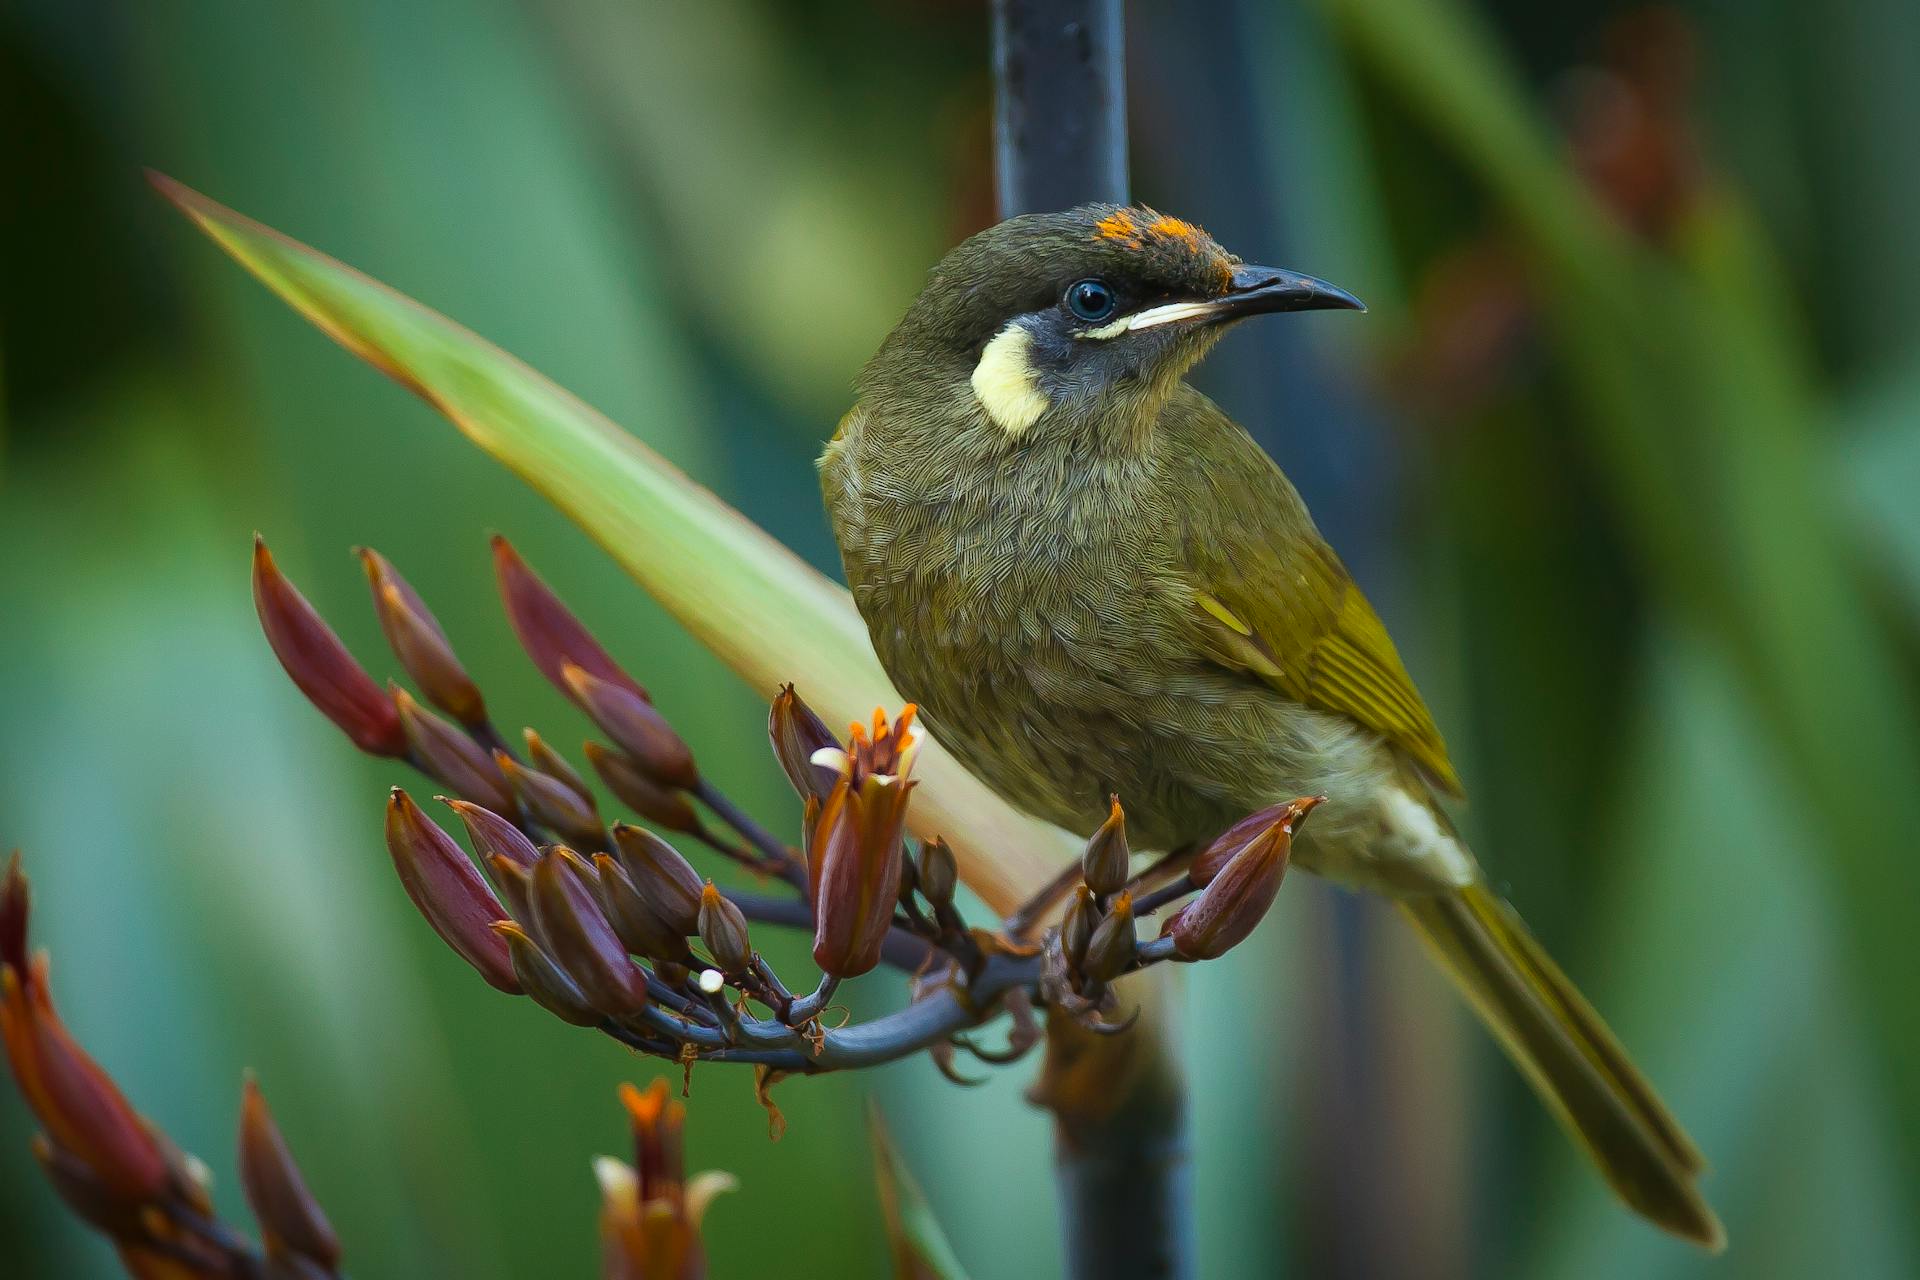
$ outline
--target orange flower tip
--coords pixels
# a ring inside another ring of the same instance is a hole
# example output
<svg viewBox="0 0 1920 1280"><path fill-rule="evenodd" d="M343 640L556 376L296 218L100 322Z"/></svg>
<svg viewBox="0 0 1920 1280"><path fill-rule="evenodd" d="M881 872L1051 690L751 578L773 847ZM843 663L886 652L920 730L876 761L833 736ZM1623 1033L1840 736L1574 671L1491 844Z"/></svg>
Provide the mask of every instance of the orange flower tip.
<svg viewBox="0 0 1920 1280"><path fill-rule="evenodd" d="M656 1077L644 1091L627 1081L619 1085L618 1096L635 1128L649 1130L657 1126L666 1111L670 1098L669 1088L664 1077Z"/></svg>
<svg viewBox="0 0 1920 1280"><path fill-rule="evenodd" d="M488 927L496 933L509 939L530 940L530 936L521 925L511 919L503 919L489 923Z"/></svg>
<svg viewBox="0 0 1920 1280"><path fill-rule="evenodd" d="M722 896L714 883L710 879L704 886L701 893L702 905L719 902Z"/></svg>

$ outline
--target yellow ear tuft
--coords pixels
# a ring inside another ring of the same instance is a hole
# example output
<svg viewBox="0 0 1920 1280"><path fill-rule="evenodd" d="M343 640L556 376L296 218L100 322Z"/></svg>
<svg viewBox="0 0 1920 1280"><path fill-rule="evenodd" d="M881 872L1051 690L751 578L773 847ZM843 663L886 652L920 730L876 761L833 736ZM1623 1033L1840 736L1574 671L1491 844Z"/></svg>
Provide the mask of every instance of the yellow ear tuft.
<svg viewBox="0 0 1920 1280"><path fill-rule="evenodd" d="M984 349L970 380L975 395L991 419L1010 437L1016 438L1030 428L1046 409L1050 401L1040 389L1029 358L1032 339L1028 331L1016 323L1009 323Z"/></svg>

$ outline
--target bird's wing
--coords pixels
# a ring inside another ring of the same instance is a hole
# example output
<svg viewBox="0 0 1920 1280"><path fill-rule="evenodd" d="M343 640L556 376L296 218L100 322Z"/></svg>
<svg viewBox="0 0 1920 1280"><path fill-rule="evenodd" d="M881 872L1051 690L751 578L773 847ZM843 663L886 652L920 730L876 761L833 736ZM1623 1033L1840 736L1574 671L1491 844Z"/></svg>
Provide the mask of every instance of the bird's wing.
<svg viewBox="0 0 1920 1280"><path fill-rule="evenodd" d="M1294 702L1345 715L1388 739L1421 767L1436 785L1455 796L1463 791L1435 722L1406 671L1379 617L1324 544L1325 558L1315 557L1318 581L1303 591L1298 584L1253 580L1195 588L1195 605L1209 655L1225 665L1252 672Z"/></svg>
<svg viewBox="0 0 1920 1280"><path fill-rule="evenodd" d="M1292 486L1253 440L1209 403L1189 409L1188 429L1204 430L1215 446L1195 452L1209 459L1206 468L1191 468L1187 503L1208 503L1217 513L1248 506L1238 517L1211 522L1211 536L1188 540L1183 560L1193 599L1193 618L1204 652L1223 665L1253 674L1294 702L1346 716L1388 739L1448 794L1459 796L1463 790L1440 733L1379 618L1336 554L1321 537Z"/></svg>

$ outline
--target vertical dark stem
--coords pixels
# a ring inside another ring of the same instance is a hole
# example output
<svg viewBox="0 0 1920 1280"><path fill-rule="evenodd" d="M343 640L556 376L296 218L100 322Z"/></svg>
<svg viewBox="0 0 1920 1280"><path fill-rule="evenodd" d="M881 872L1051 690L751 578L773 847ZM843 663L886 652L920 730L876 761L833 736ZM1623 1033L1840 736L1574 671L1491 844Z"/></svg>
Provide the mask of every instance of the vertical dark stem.
<svg viewBox="0 0 1920 1280"><path fill-rule="evenodd" d="M1126 202L1129 197L1121 0L993 0L996 177L1000 217L1062 209L1090 201Z"/></svg>
<svg viewBox="0 0 1920 1280"><path fill-rule="evenodd" d="M1186 1280L1195 1274L1189 1140L1184 1086L1160 1022L1149 1014L1131 1033L1111 1038L1092 1035L1057 1017L1051 1020L1046 1066L1031 1096L1055 1115L1055 1160L1068 1275L1073 1280ZM996 172L999 216L1061 209L1091 201L1129 201L1121 0L993 0ZM1136 988L1127 995L1151 1001L1151 991ZM1146 988L1150 977L1132 979L1133 987Z"/></svg>

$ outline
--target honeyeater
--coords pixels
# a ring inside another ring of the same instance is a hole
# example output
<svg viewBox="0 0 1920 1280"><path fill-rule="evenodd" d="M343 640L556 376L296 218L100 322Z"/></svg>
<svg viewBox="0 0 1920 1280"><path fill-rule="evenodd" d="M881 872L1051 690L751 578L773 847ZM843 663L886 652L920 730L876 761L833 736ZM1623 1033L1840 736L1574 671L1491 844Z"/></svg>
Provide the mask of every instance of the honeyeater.
<svg viewBox="0 0 1920 1280"><path fill-rule="evenodd" d="M1013 804L1075 832L1093 831L1119 796L1136 847L1175 851L1200 845L1251 810L1300 795L1326 795L1295 847L1294 863L1344 886L1389 897L1554 1113L1628 1204L1665 1229L1717 1249L1723 1230L1696 1188L1703 1158L1610 1031L1496 891L1436 799L1462 794L1441 735L1379 619L1279 468L1244 430L1184 378L1235 321L1269 312L1360 307L1354 297L1314 277L1244 263L1192 224L1139 207L1088 205L1067 212L1017 216L970 238L946 255L858 379L858 400L821 457L822 489L852 592L886 671L963 763Z"/></svg>

